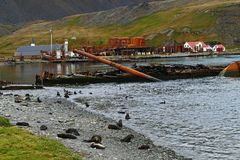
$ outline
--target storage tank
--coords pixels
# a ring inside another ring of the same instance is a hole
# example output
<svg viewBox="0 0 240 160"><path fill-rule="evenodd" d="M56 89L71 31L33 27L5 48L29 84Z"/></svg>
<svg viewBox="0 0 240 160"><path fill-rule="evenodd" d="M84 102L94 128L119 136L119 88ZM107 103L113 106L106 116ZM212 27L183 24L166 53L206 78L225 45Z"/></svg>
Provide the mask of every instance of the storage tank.
<svg viewBox="0 0 240 160"><path fill-rule="evenodd" d="M137 47L145 47L145 41L144 37L133 37L131 40L131 42L132 46Z"/></svg>
<svg viewBox="0 0 240 160"><path fill-rule="evenodd" d="M129 43L130 45L131 41L129 37L113 37L115 38L110 38L108 42L108 47L111 48L120 48L127 47Z"/></svg>

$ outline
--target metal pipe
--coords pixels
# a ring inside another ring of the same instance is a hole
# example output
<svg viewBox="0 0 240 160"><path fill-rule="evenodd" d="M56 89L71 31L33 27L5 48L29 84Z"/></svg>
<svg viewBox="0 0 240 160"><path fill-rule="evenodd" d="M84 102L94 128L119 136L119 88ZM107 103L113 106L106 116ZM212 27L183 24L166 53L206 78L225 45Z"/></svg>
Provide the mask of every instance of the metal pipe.
<svg viewBox="0 0 240 160"><path fill-rule="evenodd" d="M160 80L156 78L149 75L143 73L134 69L124 66L114 62L108 60L100 57L98 57L94 55L80 50L74 49L73 52L85 56L89 58L103 63L114 67L122 71L129 73L138 77L144 78L152 81L160 81Z"/></svg>

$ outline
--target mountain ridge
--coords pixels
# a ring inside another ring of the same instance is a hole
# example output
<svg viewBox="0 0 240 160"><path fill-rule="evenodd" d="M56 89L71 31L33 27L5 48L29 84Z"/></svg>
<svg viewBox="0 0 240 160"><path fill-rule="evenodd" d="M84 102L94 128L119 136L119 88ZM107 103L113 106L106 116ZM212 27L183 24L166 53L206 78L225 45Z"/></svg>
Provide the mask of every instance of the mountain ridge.
<svg viewBox="0 0 240 160"><path fill-rule="evenodd" d="M126 0L49 0L43 0L39 1L33 0L1 0L0 7L0 24L16 24L23 23L36 20L55 20L67 16L75 14L92 12L110 9L122 6L128 5L132 5L137 3L146 2L150 0L130 0L132 1Z"/></svg>

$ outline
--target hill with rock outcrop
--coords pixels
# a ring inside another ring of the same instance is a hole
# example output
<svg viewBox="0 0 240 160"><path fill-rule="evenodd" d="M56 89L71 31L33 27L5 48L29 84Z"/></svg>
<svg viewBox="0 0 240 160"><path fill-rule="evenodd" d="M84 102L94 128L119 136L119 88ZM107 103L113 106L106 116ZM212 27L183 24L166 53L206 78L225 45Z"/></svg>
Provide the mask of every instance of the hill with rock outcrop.
<svg viewBox="0 0 240 160"><path fill-rule="evenodd" d="M91 0L38 0L40 1L34 0L1 0L0 7L0 35L6 35L19 28L24 23L33 21L38 20L54 20L62 18L66 16L82 13L86 13L100 11L114 8L127 5L132 5L143 2L150 1L148 0Z"/></svg>
<svg viewBox="0 0 240 160"><path fill-rule="evenodd" d="M70 47L74 48L84 45L104 46L107 42L109 38L117 36L141 36L145 37L148 46L162 46L168 44L179 43L183 43L186 41L196 41L196 40L208 42L215 41L221 42L226 45L228 49L239 48L240 44L240 18L240 0L214 0L210 1L206 0L200 0L196 1L190 0L164 0L160 1L152 1L135 4L98 12L84 13L69 16L53 21L39 21L31 22L25 25L11 34L0 38L0 52L5 53L11 51L12 53L17 46L26 45L30 43L31 37L35 37L37 44L44 44L49 43L49 28L53 27L54 33L54 42L61 43L67 38L70 42Z"/></svg>

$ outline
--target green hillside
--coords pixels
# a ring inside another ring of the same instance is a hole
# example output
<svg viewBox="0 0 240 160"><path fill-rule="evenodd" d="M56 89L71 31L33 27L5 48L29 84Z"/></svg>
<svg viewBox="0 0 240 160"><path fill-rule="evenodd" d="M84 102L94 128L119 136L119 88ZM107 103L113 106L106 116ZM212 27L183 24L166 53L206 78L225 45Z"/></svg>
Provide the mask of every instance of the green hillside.
<svg viewBox="0 0 240 160"><path fill-rule="evenodd" d="M31 37L35 37L37 44L45 44L49 43L50 39L49 29L52 27L54 31L54 41L57 43L62 43L67 38L70 42L70 47L75 48L84 45L103 45L107 43L108 38L115 36L144 36L147 40L147 44L150 46L161 46L170 41L176 40L179 44L188 41L196 40L207 41L220 41L224 43L229 47L238 47L238 45L228 44L225 41L223 36L215 29L216 23L221 17L215 13L225 12L225 8L238 5L240 4L240 0L215 0L203 3L198 3L194 2L166 10L160 11L150 15L139 18L125 25L121 25L91 26L84 26L81 22L81 15L67 17L61 20L48 22L46 21L40 21L25 25L23 28L18 30L9 36L0 37L0 54L12 55L17 47L23 45L29 45L31 42Z"/></svg>

